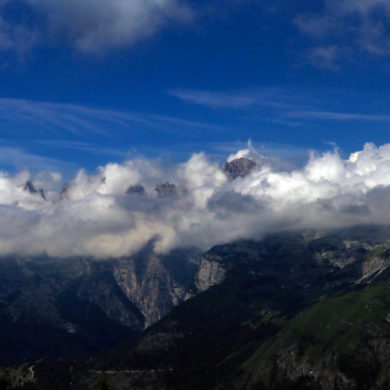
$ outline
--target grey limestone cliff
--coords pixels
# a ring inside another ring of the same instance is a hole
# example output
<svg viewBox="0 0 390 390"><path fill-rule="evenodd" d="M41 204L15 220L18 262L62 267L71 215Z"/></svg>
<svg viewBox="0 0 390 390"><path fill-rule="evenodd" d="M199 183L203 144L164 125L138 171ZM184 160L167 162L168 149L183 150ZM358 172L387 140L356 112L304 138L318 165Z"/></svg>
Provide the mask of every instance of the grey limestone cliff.
<svg viewBox="0 0 390 390"><path fill-rule="evenodd" d="M156 255L151 244L136 255L129 257L102 261L86 258L53 259L48 257L30 258L14 256L0 259L0 345L9 352L0 356L0 364L5 364L36 359L47 356L63 356L83 354L109 347L141 331L158 320L183 300L186 291L198 269L200 260L199 251L191 248L172 251L165 255Z"/></svg>
<svg viewBox="0 0 390 390"><path fill-rule="evenodd" d="M197 294L206 290L213 286L218 284L222 282L225 276L226 271L218 256L208 255L204 255L202 259L198 273L197 273L191 286L185 296L186 300L191 298Z"/></svg>

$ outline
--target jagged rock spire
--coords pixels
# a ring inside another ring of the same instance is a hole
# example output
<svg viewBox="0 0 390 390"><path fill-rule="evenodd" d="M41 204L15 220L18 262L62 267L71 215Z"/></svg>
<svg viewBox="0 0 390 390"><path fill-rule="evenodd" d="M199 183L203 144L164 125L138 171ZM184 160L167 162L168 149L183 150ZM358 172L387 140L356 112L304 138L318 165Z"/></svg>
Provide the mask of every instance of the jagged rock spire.
<svg viewBox="0 0 390 390"><path fill-rule="evenodd" d="M25 182L24 190L30 193L31 194L39 194L42 199L45 200L46 200L46 197L43 189L41 187L38 191L35 187L33 183L29 180Z"/></svg>

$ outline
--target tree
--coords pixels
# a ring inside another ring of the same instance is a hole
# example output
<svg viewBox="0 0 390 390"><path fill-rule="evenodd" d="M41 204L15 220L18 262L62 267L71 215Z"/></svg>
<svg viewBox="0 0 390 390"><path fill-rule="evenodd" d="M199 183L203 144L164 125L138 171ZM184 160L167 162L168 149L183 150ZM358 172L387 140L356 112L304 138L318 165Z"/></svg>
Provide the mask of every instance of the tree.
<svg viewBox="0 0 390 390"><path fill-rule="evenodd" d="M108 378L106 374L105 373L99 381L98 390L114 390L111 386ZM2 390L1 388L0 386L0 390Z"/></svg>
<svg viewBox="0 0 390 390"><path fill-rule="evenodd" d="M11 386L10 384L5 377L0 377L0 390L11 390Z"/></svg>

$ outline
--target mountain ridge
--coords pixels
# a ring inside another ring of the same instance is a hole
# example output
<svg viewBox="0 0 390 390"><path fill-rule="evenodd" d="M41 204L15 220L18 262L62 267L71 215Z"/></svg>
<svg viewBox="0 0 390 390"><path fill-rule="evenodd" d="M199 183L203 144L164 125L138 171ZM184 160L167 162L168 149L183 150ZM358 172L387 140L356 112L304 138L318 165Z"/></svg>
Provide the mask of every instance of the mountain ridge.
<svg viewBox="0 0 390 390"><path fill-rule="evenodd" d="M316 339L310 331L306 336L306 330L315 328L327 330L326 319L348 317L349 310L339 311L350 306L364 307L362 299L380 284L390 285L389 227L364 226L338 230L331 232L291 232L269 235L260 240L244 240L216 246L203 255L202 262L210 265L199 269L188 292L193 295L172 309L166 316L129 341L90 360L67 363L56 361L45 361L34 365L35 378L23 388L45 390L53 387L52 370L62 378L61 384L55 384L58 389L81 390L94 389L104 372L117 390L131 389L190 390L201 389L218 390L228 388L238 390L257 389L272 390L289 389L326 390L332 378L327 370L318 370L316 361L305 360L306 350L312 348L324 348L328 339ZM367 385L376 382L372 378L361 387L357 383L353 368L336 363L342 360L344 349L335 350L334 360L338 378L348 378L344 382L340 379L335 389L377 390ZM387 297L381 307L387 308L386 315L380 315L377 329L382 329L390 309L390 291L385 289L380 292ZM320 312L330 302L334 302L332 310L323 312L323 324L310 314ZM303 323L295 343L294 334L297 324ZM336 326L327 331L333 337L343 337L332 334L340 328ZM199 276L202 272L206 283L199 286ZM216 267L223 267L223 276L215 272ZM359 350L367 351L363 338ZM280 338L287 341L280 347ZM301 362L295 358L300 352ZM348 328L345 337L349 337Z"/></svg>

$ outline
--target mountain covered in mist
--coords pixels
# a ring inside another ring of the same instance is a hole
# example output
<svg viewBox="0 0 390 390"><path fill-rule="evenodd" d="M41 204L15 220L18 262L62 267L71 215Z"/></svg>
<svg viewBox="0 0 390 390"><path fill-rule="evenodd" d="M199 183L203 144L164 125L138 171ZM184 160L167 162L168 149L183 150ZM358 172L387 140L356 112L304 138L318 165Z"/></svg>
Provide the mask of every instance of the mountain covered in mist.
<svg viewBox="0 0 390 390"><path fill-rule="evenodd" d="M48 389L93 390L104 372L117 390L132 389L262 389L267 390L295 388L322 389L385 389L387 378L381 363L386 360L387 292L385 288L390 256L389 200L390 144L379 147L369 144L344 160L337 151L311 156L305 167L285 169L275 160L263 158L250 148L229 157L224 167L209 161L204 153L194 154L189 161L170 167L148 159L135 159L119 164L107 164L92 175L82 170L64 186L61 176L54 173L38 174L33 180L26 171L13 176L0 173L0 256L0 344L3 352L0 363L8 367L4 372L15 386L43 390ZM366 362L371 369L363 388L357 373ZM377 306L364 303L376 290L380 296ZM359 312L367 307L374 313L360 318ZM364 360L355 361L350 357L362 351ZM317 329L324 337L308 332L307 328ZM336 327L326 326L327 322L335 323L342 318ZM329 350L334 341L342 347ZM351 307L339 316L336 311ZM355 362L348 369L345 362ZM353 349L358 340L360 350ZM340 351L349 355L344 360Z"/></svg>
<svg viewBox="0 0 390 390"><path fill-rule="evenodd" d="M74 357L91 354L113 346L119 342L140 332L170 311L172 307L182 301L189 284L197 271L200 255L197 249L175 250L165 255L157 256L153 251L153 243L149 243L141 252L131 257L98 261L90 258L72 258L62 259L46 257L33 258L17 256L0 259L0 344L1 348L0 361L2 365L49 357Z"/></svg>
<svg viewBox="0 0 390 390"><path fill-rule="evenodd" d="M63 361L46 361L34 363L34 376L24 388L49 389L54 385L59 389L95 389L104 372L115 389L214 389L262 389L266 390L287 389L360 389L387 389L389 379L387 365L390 354L389 344L390 280L390 227L367 226L331 231L311 231L270 235L261 240L244 240L216 246L203 255L199 270L190 287L185 301L178 305L161 320L128 342L92 360L67 363ZM7 370L10 379L17 372L28 377L28 366Z"/></svg>
<svg viewBox="0 0 390 390"><path fill-rule="evenodd" d="M368 143L359 151L344 157L337 149L319 154L312 153L305 164L294 166L278 159L262 156L251 146L230 156L225 164L213 161L204 153L194 153L188 161L174 164L155 159L135 158L119 163L109 163L91 172L82 169L72 178L64 179L59 172L38 172L0 173L0 255L20 253L35 257L45 253L52 257L68 257L88 256L103 259L130 256L139 252L149 241L154 240L156 253L166 253L178 247L198 247L205 251L217 244L245 238L256 239L262 235L284 230L331 229L365 223L387 224L390 214L389 192L390 180L390 143L379 147Z"/></svg>

